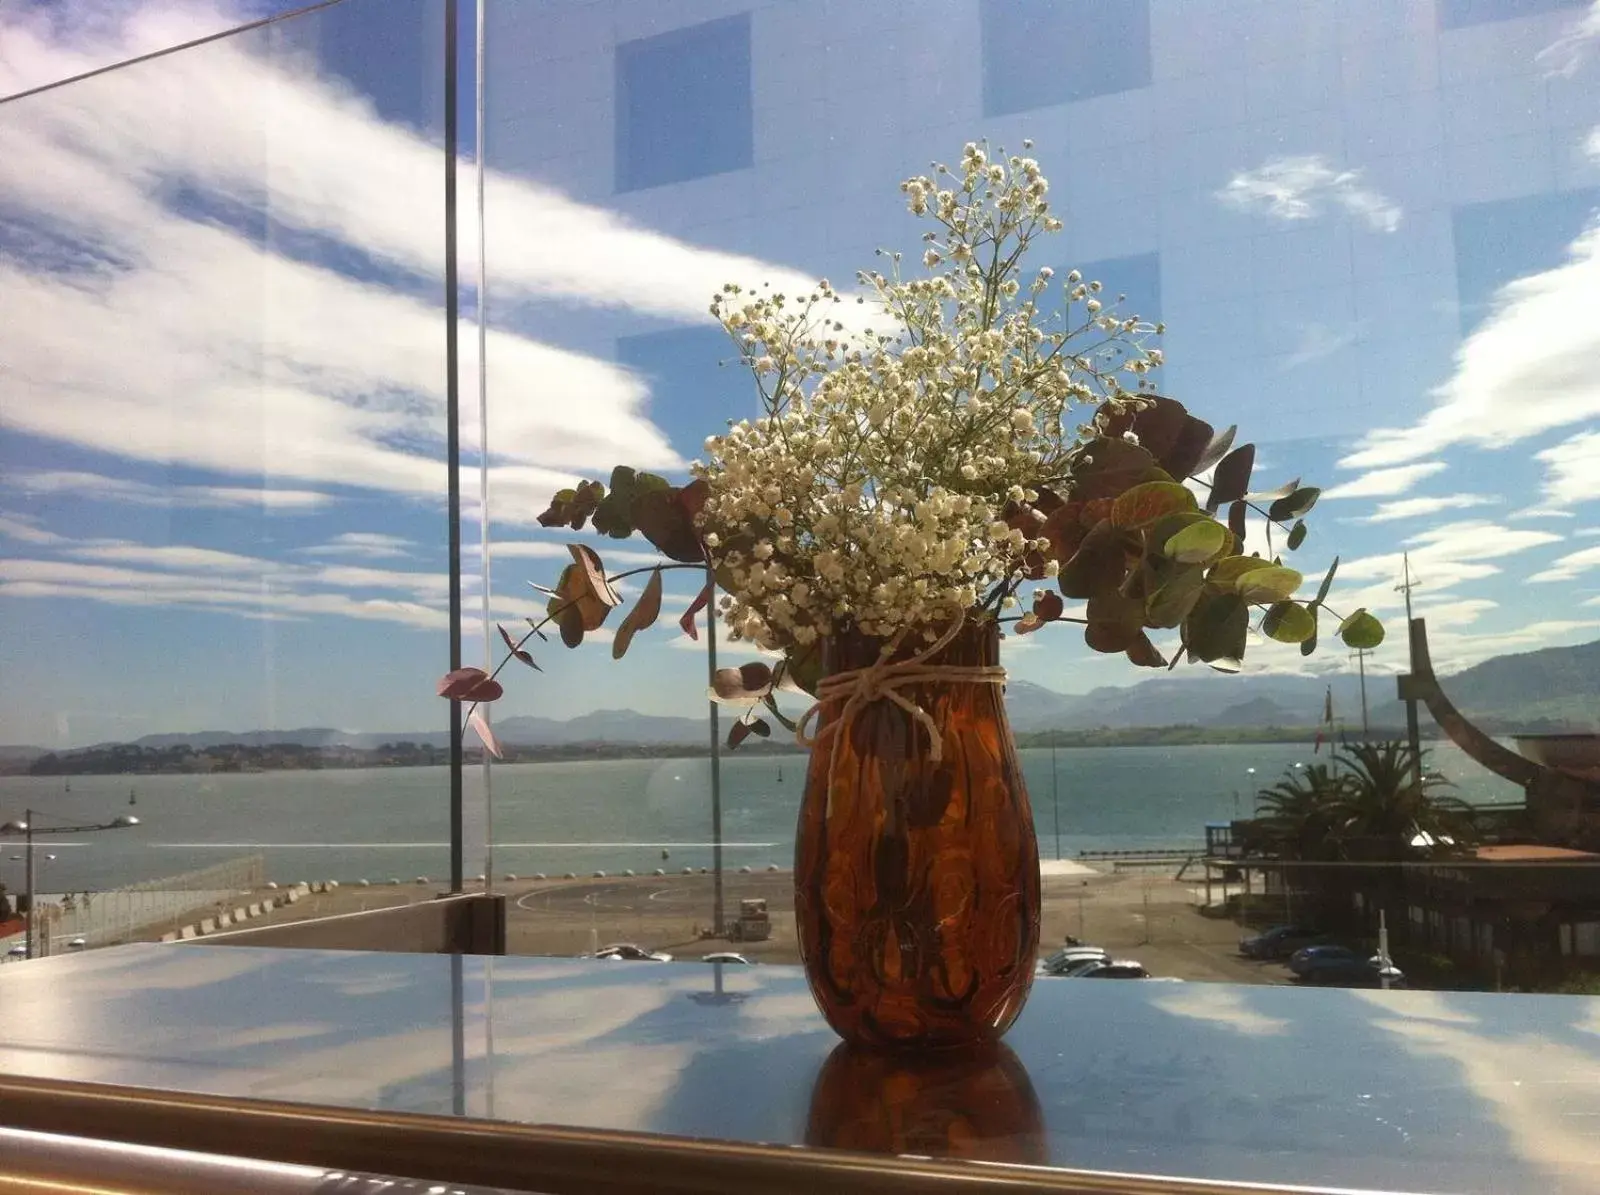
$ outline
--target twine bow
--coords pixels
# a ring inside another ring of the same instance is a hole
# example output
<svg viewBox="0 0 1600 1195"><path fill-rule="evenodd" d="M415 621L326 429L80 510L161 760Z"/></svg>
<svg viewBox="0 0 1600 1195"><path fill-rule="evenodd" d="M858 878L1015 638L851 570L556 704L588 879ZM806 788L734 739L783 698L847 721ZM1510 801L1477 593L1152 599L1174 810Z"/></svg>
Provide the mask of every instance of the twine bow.
<svg viewBox="0 0 1600 1195"><path fill-rule="evenodd" d="M907 632L903 630L893 638L875 663L863 668L845 670L822 679L817 686L816 703L801 717L794 730L797 744L811 749L831 737L830 776L847 728L857 713L879 699L887 700L900 707L926 730L930 741L930 759L938 763L942 758L942 734L929 713L898 691L909 686L933 682L1004 684L1006 671L1000 666L929 664L929 660L952 642L966 621L964 612L927 648L904 661L890 662ZM821 715L823 708L843 702L837 717L822 726L814 736L807 734L807 726Z"/></svg>

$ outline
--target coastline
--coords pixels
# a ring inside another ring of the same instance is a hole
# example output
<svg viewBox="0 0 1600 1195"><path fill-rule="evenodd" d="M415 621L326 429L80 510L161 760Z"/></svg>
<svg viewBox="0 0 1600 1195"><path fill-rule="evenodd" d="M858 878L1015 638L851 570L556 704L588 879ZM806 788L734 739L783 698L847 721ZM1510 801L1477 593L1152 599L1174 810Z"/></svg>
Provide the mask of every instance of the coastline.
<svg viewBox="0 0 1600 1195"><path fill-rule="evenodd" d="M438 767L449 765L448 747L401 742L374 749L335 746L309 747L295 743L261 747L239 744L194 747L184 744L144 750L132 744L116 744L32 757L0 757L0 776L46 777L239 774ZM1018 750L1311 744L1318 734L1318 727L1243 728L1224 731L1194 724L1162 727L1028 732L1015 735ZM704 759L711 753L705 744L584 742L541 746L505 745L505 755L494 764L623 760ZM738 757L801 757L809 753L794 743L747 743L737 750ZM1337 741L1342 738L1403 739L1402 728L1375 728L1365 735L1352 734L1346 727L1323 737ZM463 755L469 767L484 763L483 751L470 748ZM1424 730L1423 741L1439 741L1442 736L1432 725ZM1512 732L1490 724L1488 732L1499 737Z"/></svg>

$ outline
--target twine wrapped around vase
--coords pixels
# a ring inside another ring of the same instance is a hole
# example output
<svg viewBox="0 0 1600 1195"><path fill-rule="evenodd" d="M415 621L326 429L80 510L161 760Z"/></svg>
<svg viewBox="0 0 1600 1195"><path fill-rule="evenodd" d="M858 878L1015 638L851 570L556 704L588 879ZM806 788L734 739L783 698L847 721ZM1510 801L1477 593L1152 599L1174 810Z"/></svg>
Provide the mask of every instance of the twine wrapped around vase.
<svg viewBox="0 0 1600 1195"><path fill-rule="evenodd" d="M898 691L906 687L934 682L1003 684L1006 676L1004 668L996 665L967 665L931 664L927 662L953 641L967 619L964 612L928 647L904 661L892 662L891 658L900 645L907 631L900 631L879 656L878 661L867 667L842 671L822 679L817 686L817 701L799 720L794 731L797 744L810 749L832 737L829 775L848 725L860 711L879 699L887 699L901 708L927 731L930 742L930 759L938 763L942 758L942 738L939 728L927 711ZM807 727L828 706L843 703L837 716L812 736L807 734Z"/></svg>

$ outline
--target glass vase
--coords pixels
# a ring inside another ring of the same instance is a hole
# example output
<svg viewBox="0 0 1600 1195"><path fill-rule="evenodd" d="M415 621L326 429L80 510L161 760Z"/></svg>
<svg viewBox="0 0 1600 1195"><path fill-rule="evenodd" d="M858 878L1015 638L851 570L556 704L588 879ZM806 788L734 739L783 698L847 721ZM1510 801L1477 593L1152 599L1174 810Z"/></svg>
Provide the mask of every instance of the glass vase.
<svg viewBox="0 0 1600 1195"><path fill-rule="evenodd" d="M1024 1006L1034 975L1040 912L1040 881L1033 815L1004 709L1002 685L950 679L920 682L897 691L927 714L940 734L941 756L936 762L923 722L885 696L861 705L832 732L826 728L843 714L842 701L823 704L796 831L795 908L800 951L814 998L829 1023L846 1042L873 1048L915 1050L969 1047L999 1039ZM991 621L967 623L927 665L993 666L998 663L998 625ZM840 635L824 645L825 674L866 667L878 660L881 643L860 635ZM913 634L892 659L902 661L926 646L926 639Z"/></svg>

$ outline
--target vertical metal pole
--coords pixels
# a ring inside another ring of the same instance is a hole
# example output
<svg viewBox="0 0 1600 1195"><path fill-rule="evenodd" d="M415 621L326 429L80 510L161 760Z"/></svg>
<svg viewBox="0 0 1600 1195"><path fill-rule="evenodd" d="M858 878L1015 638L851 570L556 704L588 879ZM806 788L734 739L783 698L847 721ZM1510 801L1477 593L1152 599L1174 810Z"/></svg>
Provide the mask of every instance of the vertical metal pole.
<svg viewBox="0 0 1600 1195"><path fill-rule="evenodd" d="M1407 720L1407 740L1411 755L1412 785L1419 790L1422 784L1422 773L1419 716L1416 698L1408 697L1405 703ZM1411 649L1410 673L1413 678L1417 675L1415 647L1421 627L1421 620L1411 620L1408 624L1408 632Z"/></svg>
<svg viewBox="0 0 1600 1195"><path fill-rule="evenodd" d="M457 258L457 177L458 133L457 0L444 0L444 188L445 310L449 604L449 664L451 671L462 667L461 511L459 353L459 304ZM449 702L450 768L450 892L459 893L463 890L464 852L464 805L462 719L461 702Z"/></svg>
<svg viewBox="0 0 1600 1195"><path fill-rule="evenodd" d="M719 714L717 702L713 698L709 703L709 731L712 815L714 892L713 935L719 938L724 937L722 823L720 775L720 743ZM706 571L706 583L710 588L710 597L707 604L707 642L708 684L714 684L717 667L716 640L717 603L714 571L708 563Z"/></svg>
<svg viewBox="0 0 1600 1195"><path fill-rule="evenodd" d="M1364 740L1370 738L1370 732L1367 693L1365 681L1364 658L1367 653L1366 649L1357 649L1360 684L1363 735Z"/></svg>
<svg viewBox="0 0 1600 1195"><path fill-rule="evenodd" d="M36 899L34 836L33 832L34 812L30 809L25 811L25 885L28 907L26 925L25 956L28 960L37 956L37 937L38 913Z"/></svg>
<svg viewBox="0 0 1600 1195"><path fill-rule="evenodd" d="M1062 858L1061 849L1061 836L1059 806L1059 790L1057 766L1057 746L1053 743L1051 748L1052 768L1052 788L1054 821L1055 857L1058 861Z"/></svg>
<svg viewBox="0 0 1600 1195"><path fill-rule="evenodd" d="M477 248L477 392L480 436L480 575L482 632L485 667L492 670L494 649L491 629L491 538L488 467L489 445L487 382L487 279L485 205L485 132L486 100L484 74L485 60L485 0L477 0L474 16L474 126ZM481 770L484 798L484 833L483 858L486 893L493 890L495 869L492 772L489 754L485 751Z"/></svg>

